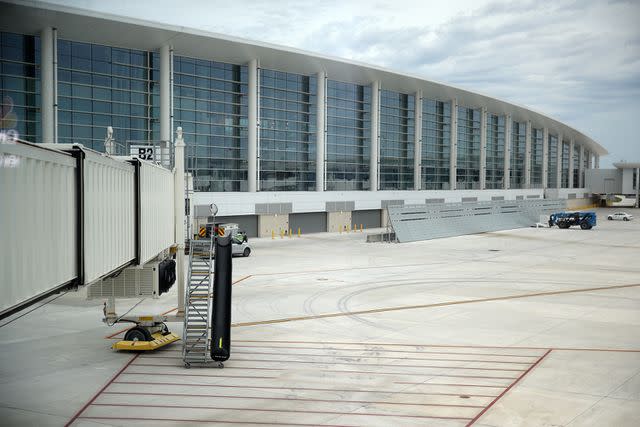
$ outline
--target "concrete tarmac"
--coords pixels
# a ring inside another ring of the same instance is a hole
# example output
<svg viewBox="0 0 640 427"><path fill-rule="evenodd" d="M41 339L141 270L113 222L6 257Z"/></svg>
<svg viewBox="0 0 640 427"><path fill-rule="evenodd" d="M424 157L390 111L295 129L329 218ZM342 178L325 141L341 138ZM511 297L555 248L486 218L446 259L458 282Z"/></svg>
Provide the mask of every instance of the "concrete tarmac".
<svg viewBox="0 0 640 427"><path fill-rule="evenodd" d="M4 425L293 425L566 426L640 426L640 210L626 210L637 218L630 222L605 221L608 210L598 210L598 225L594 230L530 228L403 244L365 243L365 232L312 234L299 237L249 239L254 251L249 258L234 258L232 356L223 369L182 367L179 342L153 353L135 354L111 351L109 347L125 324L110 328L101 323L102 301L85 301L86 291L65 294L30 313L20 313L0 322L0 415ZM131 313L157 314L173 309L177 303L176 289L158 299L143 300ZM123 313L139 301L118 299L118 312ZM168 325L181 335L181 324Z"/></svg>

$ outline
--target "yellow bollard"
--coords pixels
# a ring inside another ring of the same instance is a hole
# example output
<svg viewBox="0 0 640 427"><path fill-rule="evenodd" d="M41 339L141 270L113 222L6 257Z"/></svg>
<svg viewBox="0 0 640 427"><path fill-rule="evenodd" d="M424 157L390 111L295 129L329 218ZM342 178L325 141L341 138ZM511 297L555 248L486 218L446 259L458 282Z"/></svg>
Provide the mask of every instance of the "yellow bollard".
<svg viewBox="0 0 640 427"><path fill-rule="evenodd" d="M284 236L284 232L281 228L280 231L280 236L282 240Z"/></svg>
<svg viewBox="0 0 640 427"><path fill-rule="evenodd" d="M298 231L298 237L302 236L301 235L301 229L299 226Z"/></svg>
<svg viewBox="0 0 640 427"><path fill-rule="evenodd" d="M342 233L342 227L340 224L340 228L339 231L341 235Z"/></svg>
<svg viewBox="0 0 640 427"><path fill-rule="evenodd" d="M351 232L351 225L350 223L347 227L347 232Z"/></svg>
<svg viewBox="0 0 640 427"><path fill-rule="evenodd" d="M275 238L275 232L273 229L271 234L272 240Z"/></svg>
<svg viewBox="0 0 640 427"><path fill-rule="evenodd" d="M360 232L363 232L363 225L361 222L360 227Z"/></svg>
<svg viewBox="0 0 640 427"><path fill-rule="evenodd" d="M289 238L292 238L292 230L293 229L289 228Z"/></svg>

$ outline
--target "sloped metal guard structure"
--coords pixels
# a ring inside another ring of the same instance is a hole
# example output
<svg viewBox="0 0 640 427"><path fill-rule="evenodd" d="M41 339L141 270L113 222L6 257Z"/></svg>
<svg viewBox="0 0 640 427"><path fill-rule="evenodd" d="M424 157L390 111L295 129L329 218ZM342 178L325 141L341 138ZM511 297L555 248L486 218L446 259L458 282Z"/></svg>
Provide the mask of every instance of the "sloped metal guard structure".
<svg viewBox="0 0 640 427"><path fill-rule="evenodd" d="M458 203L445 203L397 206L388 206L389 221L395 232L396 240L402 243L494 231L528 227L538 222L541 215L547 215L553 212L565 210L565 201L540 199L536 200L497 201Z"/></svg>

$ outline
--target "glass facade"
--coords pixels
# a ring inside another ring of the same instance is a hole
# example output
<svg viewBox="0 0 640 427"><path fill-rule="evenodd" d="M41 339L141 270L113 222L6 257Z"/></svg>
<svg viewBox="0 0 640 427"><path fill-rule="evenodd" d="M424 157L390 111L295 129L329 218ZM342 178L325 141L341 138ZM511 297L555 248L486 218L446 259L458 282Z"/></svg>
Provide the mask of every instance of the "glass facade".
<svg viewBox="0 0 640 427"><path fill-rule="evenodd" d="M326 190L332 191L345 190L368 190L370 186L369 173L371 141L371 87L329 80L327 80L327 111L326 122L327 126L326 145L326 177L325 182Z"/></svg>
<svg viewBox="0 0 640 427"><path fill-rule="evenodd" d="M569 172L570 150L570 145L568 141L562 141L562 145L561 174L561 184L560 188L569 188Z"/></svg>
<svg viewBox="0 0 640 427"><path fill-rule="evenodd" d="M182 126L187 143L187 169L193 174L195 191L219 192L224 191L247 191L247 150L248 78L246 66L175 56L174 61L174 127Z"/></svg>
<svg viewBox="0 0 640 427"><path fill-rule="evenodd" d="M558 188L557 176L558 158L558 140L557 136L553 135L548 135L548 157L547 184L548 188Z"/></svg>
<svg viewBox="0 0 640 427"><path fill-rule="evenodd" d="M312 77L262 69L260 75L260 191L310 191L315 189L316 141L316 92L317 88L316 77Z"/></svg>
<svg viewBox="0 0 640 427"><path fill-rule="evenodd" d="M505 144L505 117L489 113L487 114L486 133L486 189L500 189L504 188L504 166Z"/></svg>
<svg viewBox="0 0 640 427"><path fill-rule="evenodd" d="M573 188L580 188L580 147L578 144L574 144L572 156L573 172Z"/></svg>
<svg viewBox="0 0 640 427"><path fill-rule="evenodd" d="M0 119L0 131L16 131L18 137L24 140L33 142L41 140L40 105L40 41L39 37L4 32L0 32L0 99L2 103L2 115Z"/></svg>
<svg viewBox="0 0 640 427"><path fill-rule="evenodd" d="M532 129L531 142L531 157L530 161L531 165L530 178L530 188L542 188L543 164L543 137L544 133L542 128L537 129Z"/></svg>
<svg viewBox="0 0 640 427"><path fill-rule="evenodd" d="M457 172L456 177L457 181L456 186L457 189L479 189L480 169L480 110L459 106L458 111L457 144Z"/></svg>
<svg viewBox="0 0 640 427"><path fill-rule="evenodd" d="M526 146L526 123L513 121L512 126L511 144L510 165L510 188L517 189L525 188L525 168Z"/></svg>
<svg viewBox="0 0 640 427"><path fill-rule="evenodd" d="M409 190L414 188L414 157L415 135L415 96L398 93L382 89L380 103L380 172L379 181L381 190Z"/></svg>
<svg viewBox="0 0 640 427"><path fill-rule="evenodd" d="M158 114L157 110L159 91L157 84L158 72L158 55L150 52L127 49L63 40L58 40L58 142L63 143L79 143L98 151L104 151L104 143L107 126L112 126L118 150L124 150L127 141L146 141L152 139L152 119L157 123ZM156 109L154 110L154 93Z"/></svg>
<svg viewBox="0 0 640 427"><path fill-rule="evenodd" d="M451 140L451 103L433 100L423 99L422 132L421 172L422 182L421 188L424 190L446 190L450 188L449 180L450 178L450 160L451 152L450 148Z"/></svg>

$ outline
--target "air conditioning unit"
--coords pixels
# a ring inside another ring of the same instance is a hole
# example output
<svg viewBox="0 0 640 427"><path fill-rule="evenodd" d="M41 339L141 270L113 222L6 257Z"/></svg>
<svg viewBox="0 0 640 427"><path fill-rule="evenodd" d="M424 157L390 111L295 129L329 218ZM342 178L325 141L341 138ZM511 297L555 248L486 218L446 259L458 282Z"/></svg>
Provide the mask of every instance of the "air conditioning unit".
<svg viewBox="0 0 640 427"><path fill-rule="evenodd" d="M87 299L102 299L110 297L121 298L151 297L156 298L168 291L175 281L175 261L171 259L166 259L162 261L155 261L145 264L142 268L138 267L129 267L124 269L116 276L101 280L89 286L87 294Z"/></svg>

